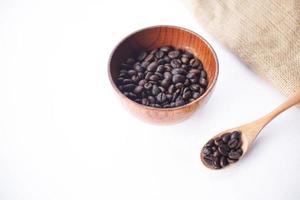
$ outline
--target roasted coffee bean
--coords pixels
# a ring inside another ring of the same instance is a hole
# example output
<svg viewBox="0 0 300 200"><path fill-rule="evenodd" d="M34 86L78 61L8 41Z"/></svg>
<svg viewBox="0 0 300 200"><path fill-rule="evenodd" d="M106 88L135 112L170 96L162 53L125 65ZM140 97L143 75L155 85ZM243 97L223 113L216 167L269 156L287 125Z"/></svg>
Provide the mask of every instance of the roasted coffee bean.
<svg viewBox="0 0 300 200"><path fill-rule="evenodd" d="M145 52L141 52L137 58L138 61L142 61L146 58L147 54L147 52L143 51Z"/></svg>
<svg viewBox="0 0 300 200"><path fill-rule="evenodd" d="M158 66L156 71L162 73L166 70L165 69L164 65L160 65Z"/></svg>
<svg viewBox="0 0 300 200"><path fill-rule="evenodd" d="M185 80L185 76L178 74L174 75L173 75L172 79L173 83L175 83L184 82Z"/></svg>
<svg viewBox="0 0 300 200"><path fill-rule="evenodd" d="M149 100L147 98L143 98L142 100L142 104L145 105L149 105Z"/></svg>
<svg viewBox="0 0 300 200"><path fill-rule="evenodd" d="M149 103L154 104L155 102L155 98L152 96L148 96Z"/></svg>
<svg viewBox="0 0 300 200"><path fill-rule="evenodd" d="M234 139L230 139L228 143L228 145L230 148L234 148L238 145L239 141L238 140L233 138Z"/></svg>
<svg viewBox="0 0 300 200"><path fill-rule="evenodd" d="M134 84L127 84L123 86L123 90L127 92L134 90L135 86Z"/></svg>
<svg viewBox="0 0 300 200"><path fill-rule="evenodd" d="M158 102L162 103L166 101L167 97L166 99L166 94L162 92L158 94L156 98Z"/></svg>
<svg viewBox="0 0 300 200"><path fill-rule="evenodd" d="M158 86L157 85L153 85L152 90L152 94L155 96L159 94L161 92Z"/></svg>
<svg viewBox="0 0 300 200"><path fill-rule="evenodd" d="M238 131L234 131L231 136L232 139L240 139L241 133Z"/></svg>
<svg viewBox="0 0 300 200"><path fill-rule="evenodd" d="M179 50L175 50L170 52L169 51L168 56L172 59L174 59L179 57L180 53L180 51Z"/></svg>
<svg viewBox="0 0 300 200"><path fill-rule="evenodd" d="M135 95L136 94L140 94L143 90L144 89L143 86L136 86L134 90Z"/></svg>
<svg viewBox="0 0 300 200"><path fill-rule="evenodd" d="M154 55L152 54L150 54L146 56L144 60L144 61L148 62L152 62L154 59Z"/></svg>
<svg viewBox="0 0 300 200"><path fill-rule="evenodd" d="M175 86L176 89L180 89L184 87L184 84L182 83L176 83Z"/></svg>
<svg viewBox="0 0 300 200"><path fill-rule="evenodd" d="M206 87L207 85L207 80L201 77L199 81L199 83L202 87Z"/></svg>
<svg viewBox="0 0 300 200"><path fill-rule="evenodd" d="M185 56L183 56L181 57L181 61L184 65L185 64L189 63L189 58Z"/></svg>
<svg viewBox="0 0 300 200"><path fill-rule="evenodd" d="M164 51L160 51L162 50L158 51L155 53L155 57L158 59L162 58L163 56L164 58L164 53L165 55Z"/></svg>
<svg viewBox="0 0 300 200"><path fill-rule="evenodd" d="M156 82L160 80L160 77L158 75L154 74L155 75L151 75L149 78L149 80L154 81Z"/></svg>
<svg viewBox="0 0 300 200"><path fill-rule="evenodd" d="M181 55L190 59L194 57L194 56L191 52L187 51L184 51L183 55Z"/></svg>
<svg viewBox="0 0 300 200"><path fill-rule="evenodd" d="M196 92L193 93L193 98L196 99L200 97L201 96L200 93Z"/></svg>
<svg viewBox="0 0 300 200"><path fill-rule="evenodd" d="M227 156L230 150L229 146L228 146L225 144L221 144L220 146L219 144L218 150L222 155Z"/></svg>
<svg viewBox="0 0 300 200"><path fill-rule="evenodd" d="M147 90L151 89L152 87L152 83L148 82L149 83L144 84L144 88Z"/></svg>
<svg viewBox="0 0 300 200"><path fill-rule="evenodd" d="M206 71L202 70L201 69L200 76L201 77L206 79L207 78L207 74Z"/></svg>
<svg viewBox="0 0 300 200"><path fill-rule="evenodd" d="M177 68L181 67L181 63L180 60L176 59L173 59L170 63L170 64L173 68Z"/></svg>
<svg viewBox="0 0 300 200"><path fill-rule="evenodd" d="M133 83L133 80L131 79L123 79L123 84L128 84Z"/></svg>
<svg viewBox="0 0 300 200"><path fill-rule="evenodd" d="M225 158L227 157L222 156L220 159L220 163L221 167L225 167L229 164L227 159Z"/></svg>
<svg viewBox="0 0 300 200"><path fill-rule="evenodd" d="M197 84L192 84L190 87L190 89L196 92L198 92L200 90L200 86Z"/></svg>
<svg viewBox="0 0 300 200"><path fill-rule="evenodd" d="M169 94L173 94L174 93L176 89L174 84L173 84L169 86L168 91Z"/></svg>
<svg viewBox="0 0 300 200"><path fill-rule="evenodd" d="M229 158L232 159L236 160L240 158L242 154L242 150L240 148L239 150L233 151L231 151L228 155Z"/></svg>
<svg viewBox="0 0 300 200"><path fill-rule="evenodd" d="M144 79L142 80L140 80L138 84L138 85L143 86L148 82Z"/></svg>
<svg viewBox="0 0 300 200"><path fill-rule="evenodd" d="M148 65L147 69L149 72L153 72L156 71L156 70L158 66L156 61L153 62L152 62Z"/></svg>
<svg viewBox="0 0 300 200"><path fill-rule="evenodd" d="M118 88L124 95L138 103L159 108L167 108L181 106L193 101L204 93L207 87L207 72L203 69L201 61L188 51L180 49L176 49L171 46L162 46L164 47L138 53L136 57L130 57L120 64L120 70L116 78L116 83ZM236 149L239 149L238 145L236 145Z"/></svg>
<svg viewBox="0 0 300 200"><path fill-rule="evenodd" d="M235 162L242 156L243 152L242 147L241 149L242 144L241 137L241 132L237 131L235 131L231 132L225 133L220 136L210 140L210 141L206 143L201 152L202 161L206 164L205 165L211 168L217 169L225 167L230 164ZM209 158L211 159L206 159Z"/></svg>
<svg viewBox="0 0 300 200"><path fill-rule="evenodd" d="M198 67L200 63L199 59L195 58L194 58L190 60L189 64L194 68Z"/></svg>
<svg viewBox="0 0 300 200"><path fill-rule="evenodd" d="M228 143L228 142L230 139L230 134L224 134L222 137L222 139L224 143Z"/></svg>
<svg viewBox="0 0 300 200"><path fill-rule="evenodd" d="M191 91L186 91L188 92L184 92L183 95L183 99L186 100L187 100L191 97L192 93Z"/></svg>
<svg viewBox="0 0 300 200"><path fill-rule="evenodd" d="M188 73L183 69L181 68L176 68L174 69L170 72L174 75L178 74L185 75Z"/></svg>
<svg viewBox="0 0 300 200"><path fill-rule="evenodd" d="M171 82L171 79L163 79L161 82L161 86L165 87L163 88L168 88Z"/></svg>

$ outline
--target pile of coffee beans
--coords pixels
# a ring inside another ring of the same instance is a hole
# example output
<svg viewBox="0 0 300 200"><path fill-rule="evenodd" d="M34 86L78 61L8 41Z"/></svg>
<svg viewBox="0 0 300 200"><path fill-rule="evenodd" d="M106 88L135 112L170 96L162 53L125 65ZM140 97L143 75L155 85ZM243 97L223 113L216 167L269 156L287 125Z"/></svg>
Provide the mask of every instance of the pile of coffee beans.
<svg viewBox="0 0 300 200"><path fill-rule="evenodd" d="M148 106L162 108L178 107L193 101L202 95L206 90L208 83L207 74L203 67L202 62L190 52L182 49L176 49L170 46L163 46L163 47L147 52L140 52L137 56L128 58L125 62L121 64L119 73L117 79L117 84L120 91L126 96L136 102Z"/></svg>
<svg viewBox="0 0 300 200"><path fill-rule="evenodd" d="M242 144L241 136L241 132L237 131L232 131L234 132L226 133L224 134L219 137L212 139L206 143L206 144L203 148L201 153L202 159L203 162L210 167L216 169L220 169L226 166L239 160L240 157L242 156L243 152L241 148Z"/></svg>

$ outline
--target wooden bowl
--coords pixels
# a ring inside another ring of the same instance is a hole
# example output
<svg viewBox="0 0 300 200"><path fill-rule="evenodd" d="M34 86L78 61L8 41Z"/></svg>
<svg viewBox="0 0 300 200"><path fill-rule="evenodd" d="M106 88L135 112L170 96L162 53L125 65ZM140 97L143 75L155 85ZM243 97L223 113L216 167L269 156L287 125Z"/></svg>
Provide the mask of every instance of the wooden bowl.
<svg viewBox="0 0 300 200"><path fill-rule="evenodd" d="M172 26L153 26L134 32L121 41L112 52L109 60L108 73L111 84L122 102L128 110L140 119L149 122L157 124L173 124L184 120L191 116L194 112L208 100L212 92L218 77L218 62L217 57L212 47L208 43L207 41L197 34L184 28ZM192 102L179 107L171 108L156 108L142 105L131 100L121 93L117 87L116 82L116 78L118 74L120 64L129 57L135 55L144 50L151 50L165 45L170 45L176 48L180 48L185 49L191 52L201 60L208 77L208 86L206 92L197 99Z"/></svg>

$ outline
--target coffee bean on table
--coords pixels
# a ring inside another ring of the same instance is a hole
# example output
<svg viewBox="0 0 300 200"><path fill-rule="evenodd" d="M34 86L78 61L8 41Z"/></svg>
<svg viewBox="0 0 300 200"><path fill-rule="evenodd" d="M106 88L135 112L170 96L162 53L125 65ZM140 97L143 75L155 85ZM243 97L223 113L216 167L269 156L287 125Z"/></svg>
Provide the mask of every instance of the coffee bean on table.
<svg viewBox="0 0 300 200"><path fill-rule="evenodd" d="M239 160L242 155L243 155L243 151L241 147L242 145L241 132L239 131L235 131L231 132L225 133L220 136L210 140L205 144L201 152L202 161L206 164L205 165L211 168L216 169L220 169L225 167Z"/></svg>
<svg viewBox="0 0 300 200"><path fill-rule="evenodd" d="M143 105L161 108L169 108L182 106L193 101L201 96L205 91L208 85L207 73L203 67L202 62L190 52L183 49L177 49L171 46L165 46L148 51L142 51L133 56L127 58L124 62L120 64L120 69L116 78L116 82L119 89L123 94L132 100ZM230 141L230 146L235 146L234 153L231 152L232 161L237 154L236 150L241 146L241 142ZM224 162L221 158L210 161L216 167L223 166ZM215 153L219 148L215 147L210 150ZM221 151L225 154L226 148L221 147ZM229 141L233 138L229 138L226 145ZM233 139L237 139L235 135Z"/></svg>

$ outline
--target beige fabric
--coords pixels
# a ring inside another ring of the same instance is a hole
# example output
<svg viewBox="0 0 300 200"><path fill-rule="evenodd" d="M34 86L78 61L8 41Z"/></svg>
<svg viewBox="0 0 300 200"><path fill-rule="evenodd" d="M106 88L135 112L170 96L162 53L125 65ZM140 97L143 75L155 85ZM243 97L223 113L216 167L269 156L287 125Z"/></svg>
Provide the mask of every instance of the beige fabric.
<svg viewBox="0 0 300 200"><path fill-rule="evenodd" d="M298 89L300 89L300 0L184 0L194 13L198 20L205 28L249 65L252 69L282 92L283 94L288 96Z"/></svg>

